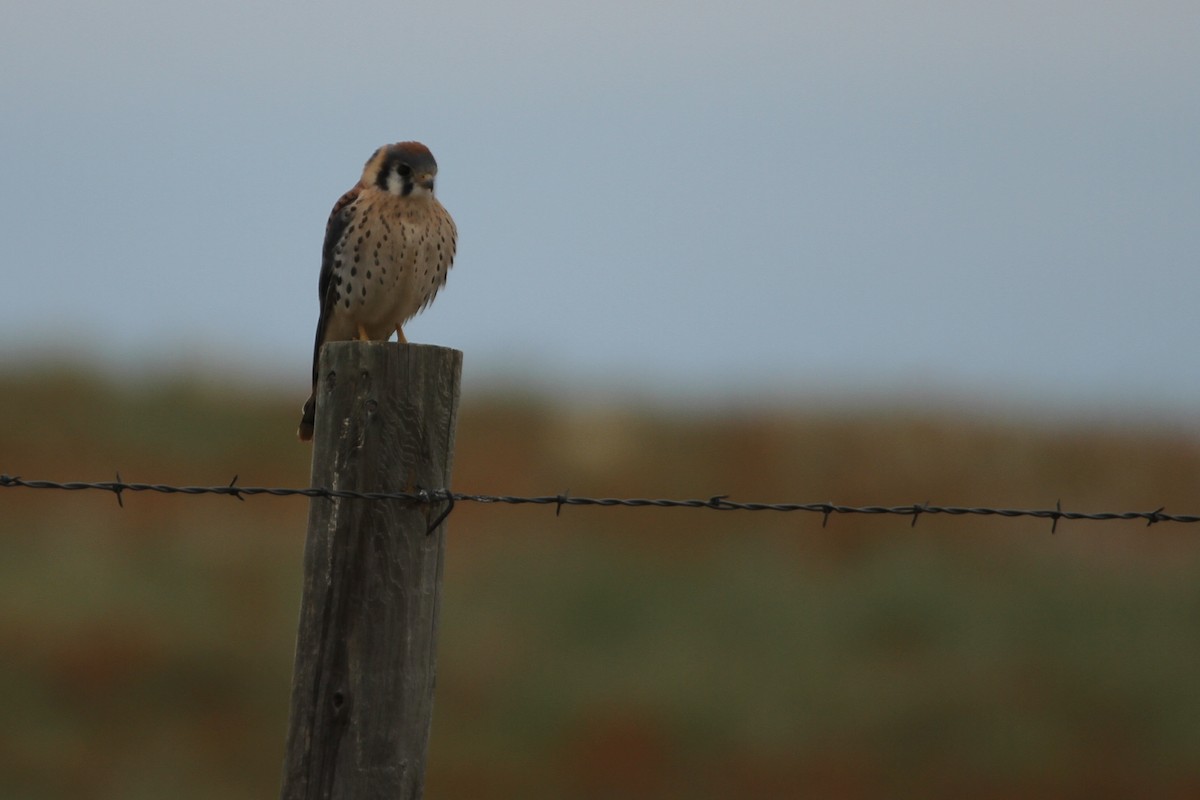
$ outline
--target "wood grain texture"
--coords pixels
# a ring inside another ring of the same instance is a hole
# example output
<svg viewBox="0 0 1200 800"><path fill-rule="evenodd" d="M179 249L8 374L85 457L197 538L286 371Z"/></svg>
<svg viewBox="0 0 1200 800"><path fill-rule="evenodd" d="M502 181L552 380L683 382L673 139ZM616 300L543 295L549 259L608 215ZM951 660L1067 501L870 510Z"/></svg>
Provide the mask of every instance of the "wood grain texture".
<svg viewBox="0 0 1200 800"><path fill-rule="evenodd" d="M287 800L322 798L421 798L432 713L445 525L427 536L428 526L443 509L441 505L409 505L396 501L313 499L310 506L290 720L281 797ZM450 485L462 355L459 351L434 346L372 342L327 343L321 354L311 485L366 491L441 489Z"/></svg>

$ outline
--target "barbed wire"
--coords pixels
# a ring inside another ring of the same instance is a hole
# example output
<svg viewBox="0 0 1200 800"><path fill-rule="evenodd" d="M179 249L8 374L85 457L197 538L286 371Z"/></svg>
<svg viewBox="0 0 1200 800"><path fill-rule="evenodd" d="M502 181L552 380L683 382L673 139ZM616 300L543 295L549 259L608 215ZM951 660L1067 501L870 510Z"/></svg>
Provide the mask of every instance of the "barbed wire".
<svg viewBox="0 0 1200 800"><path fill-rule="evenodd" d="M124 507L123 493L128 492L149 492L165 494L230 496L240 501L249 496L300 496L312 498L390 501L430 505L445 503L446 507L430 526L431 531L441 524L459 502L487 504L554 506L557 517L566 506L686 508L732 511L806 512L821 515L824 528L832 515L890 515L910 517L912 527L924 515L1022 517L1052 520L1051 533L1056 532L1060 520L1085 521L1131 520L1145 521L1148 526L1163 522L1200 523L1200 515L1167 514L1162 506L1152 511L1086 512L1064 510L1059 501L1053 509L1000 508L934 505L927 502L895 506L851 506L826 502L806 503L774 503L733 501L725 494L704 499L592 498L563 493L538 496L519 496L461 493L446 489L420 490L405 492L371 492L325 487L292 488L239 486L235 475L228 485L205 486L179 486L124 481L118 472L114 481L98 482L31 480L0 473L0 488L73 491L105 491L115 494L119 506Z"/></svg>

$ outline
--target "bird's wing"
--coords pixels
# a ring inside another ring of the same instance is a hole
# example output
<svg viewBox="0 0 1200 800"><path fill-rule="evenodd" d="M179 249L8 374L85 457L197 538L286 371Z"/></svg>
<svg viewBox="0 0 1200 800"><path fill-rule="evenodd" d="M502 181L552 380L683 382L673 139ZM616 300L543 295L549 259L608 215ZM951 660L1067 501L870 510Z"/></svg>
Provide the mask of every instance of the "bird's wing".
<svg viewBox="0 0 1200 800"><path fill-rule="evenodd" d="M328 220L322 251L322 262L318 286L320 309L313 354L313 384L315 388L317 382L319 357L329 319L336 302L333 281L333 267L334 253L338 244L343 237L353 215L353 204L360 194L363 188L360 184L343 194L334 205Z"/></svg>

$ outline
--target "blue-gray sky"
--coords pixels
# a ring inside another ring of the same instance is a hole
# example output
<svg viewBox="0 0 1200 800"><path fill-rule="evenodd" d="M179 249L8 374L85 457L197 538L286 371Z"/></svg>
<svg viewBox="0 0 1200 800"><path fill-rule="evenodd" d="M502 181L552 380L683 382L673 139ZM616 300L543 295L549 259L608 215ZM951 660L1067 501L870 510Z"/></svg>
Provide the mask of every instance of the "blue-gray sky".
<svg viewBox="0 0 1200 800"><path fill-rule="evenodd" d="M325 217L376 146L405 138L426 141L440 162L439 195L460 224L460 255L443 295L408 328L409 339L464 349L469 379L509 374L558 389L609 388L672 397L883 393L917 390L1085 407L1200 408L1200 46L1200 4L1187 2L797 2L793 0L556 2L552 0L298 3L15 0L0 27L0 236L5 246L0 294L0 362L51 349L127 369L201 365L213 375L256 376L304 391L316 312L316 282Z"/></svg>

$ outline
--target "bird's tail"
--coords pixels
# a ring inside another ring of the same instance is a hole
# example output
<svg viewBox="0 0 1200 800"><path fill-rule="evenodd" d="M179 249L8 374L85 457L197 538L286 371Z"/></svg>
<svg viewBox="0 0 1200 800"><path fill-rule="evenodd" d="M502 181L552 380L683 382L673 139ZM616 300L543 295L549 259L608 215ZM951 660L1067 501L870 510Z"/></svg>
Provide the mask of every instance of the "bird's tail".
<svg viewBox="0 0 1200 800"><path fill-rule="evenodd" d="M297 431L297 435L300 441L311 441L313 436L315 417L315 393L308 398L303 407L301 420Z"/></svg>

